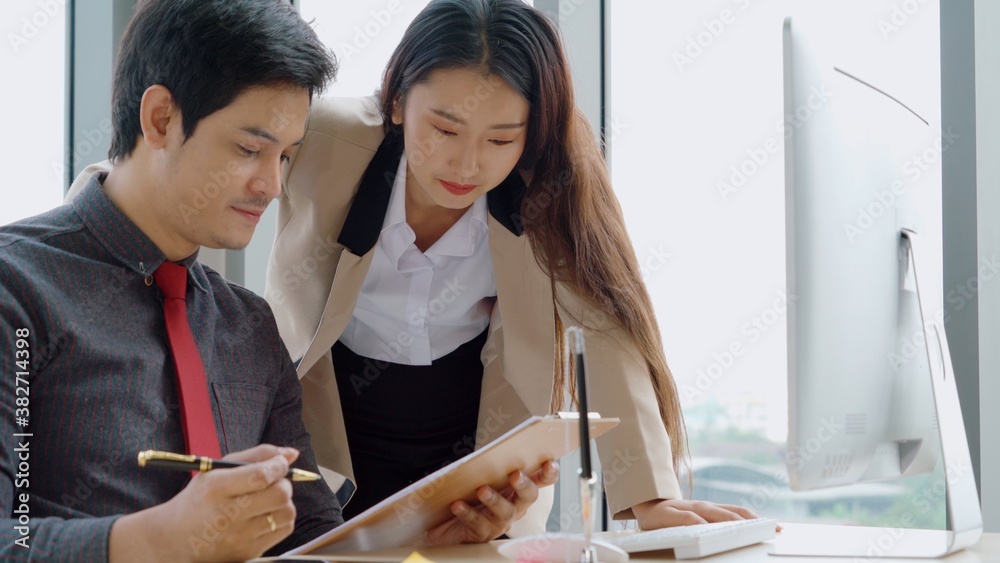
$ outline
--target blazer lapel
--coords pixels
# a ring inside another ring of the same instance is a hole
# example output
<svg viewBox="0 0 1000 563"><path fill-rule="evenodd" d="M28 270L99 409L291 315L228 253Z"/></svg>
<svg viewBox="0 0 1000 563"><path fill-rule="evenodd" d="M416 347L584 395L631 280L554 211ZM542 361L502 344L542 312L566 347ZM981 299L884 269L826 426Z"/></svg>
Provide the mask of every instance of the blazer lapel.
<svg viewBox="0 0 1000 563"><path fill-rule="evenodd" d="M515 168L502 183L487 194L487 201L490 214L513 235L520 237L524 232L523 220L521 215L523 198L526 190L524 181L520 173Z"/></svg>
<svg viewBox="0 0 1000 563"><path fill-rule="evenodd" d="M386 139L381 145L366 170L338 238L338 243L345 248L340 257L323 314L312 341L298 366L299 377L306 373L324 353L333 346L352 317L356 302L371 263L384 220L402 152L402 144L396 140Z"/></svg>
<svg viewBox="0 0 1000 563"><path fill-rule="evenodd" d="M403 150L402 143L397 139L387 138L382 143L367 168L359 188L337 241L357 256L366 255L376 244L380 235Z"/></svg>
<svg viewBox="0 0 1000 563"><path fill-rule="evenodd" d="M498 295L497 304L503 324L503 341L496 343L498 354L502 355L504 376L531 414L548 414L550 405L554 370L554 309L551 281L539 267L524 231L522 208L526 185L521 175L516 169L496 188L487 194L491 218L489 222L489 243Z"/></svg>
<svg viewBox="0 0 1000 563"><path fill-rule="evenodd" d="M498 295L496 306L500 308L503 336L502 343L497 343L498 354L502 355L504 376L532 415L548 414L551 399L554 369L554 336L555 324L551 282L538 265L532 252L526 236L517 236L499 223L495 218L491 218L489 240Z"/></svg>

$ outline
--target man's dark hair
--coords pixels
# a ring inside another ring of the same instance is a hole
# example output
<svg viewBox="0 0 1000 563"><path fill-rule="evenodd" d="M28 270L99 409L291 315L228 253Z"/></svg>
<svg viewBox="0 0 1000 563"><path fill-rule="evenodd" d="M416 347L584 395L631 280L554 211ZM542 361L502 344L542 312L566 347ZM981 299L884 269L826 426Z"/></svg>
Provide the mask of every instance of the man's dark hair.
<svg viewBox="0 0 1000 563"><path fill-rule="evenodd" d="M252 87L295 86L307 89L312 98L336 75L337 63L333 55L321 42L312 29L286 0L142 0L124 34L117 59L113 83L112 108L113 135L109 155L113 162L130 156L141 133L139 114L141 100L146 88L159 84L169 89L181 111L185 140L191 136L202 119L227 106L237 97Z"/></svg>

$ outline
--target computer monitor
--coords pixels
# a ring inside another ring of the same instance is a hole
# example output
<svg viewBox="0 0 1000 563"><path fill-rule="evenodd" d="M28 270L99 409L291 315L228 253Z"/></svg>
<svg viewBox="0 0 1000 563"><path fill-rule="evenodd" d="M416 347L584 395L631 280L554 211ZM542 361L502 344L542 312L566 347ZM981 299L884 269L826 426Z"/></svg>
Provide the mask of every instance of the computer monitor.
<svg viewBox="0 0 1000 563"><path fill-rule="evenodd" d="M879 541L879 529L852 539L829 537L830 543L786 554L865 556L939 556L975 543L981 534L981 516L943 323L940 259L922 236L940 219L927 204L928 189L940 191L940 167L918 166L926 149L941 149L941 137L924 117L906 105L905 95L880 90L877 76L860 76L831 59L828 48L789 18L784 22L784 73L786 216L788 310L789 424L787 463L792 489L801 490L844 485L930 472L943 453L947 482L950 531L906 531L907 541Z"/></svg>

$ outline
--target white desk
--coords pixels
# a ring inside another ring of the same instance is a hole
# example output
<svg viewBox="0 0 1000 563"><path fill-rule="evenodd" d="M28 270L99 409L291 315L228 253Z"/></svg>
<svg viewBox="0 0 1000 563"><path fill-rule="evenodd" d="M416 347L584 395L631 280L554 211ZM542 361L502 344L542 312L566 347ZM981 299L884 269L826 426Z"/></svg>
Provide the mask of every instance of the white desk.
<svg viewBox="0 0 1000 563"><path fill-rule="evenodd" d="M689 560L710 563L839 563L869 563L865 558L793 557L768 555L771 541L701 559ZM420 549L420 553L435 563L453 563L475 561L512 563L497 553L496 548L499 542ZM1000 563L1000 533L983 534L982 540L973 548L965 550L942 559L872 559L884 563L924 563L937 560L953 563ZM326 561L368 563L399 563L411 553L413 549L392 549L353 555L335 556L326 556ZM780 534L794 534L796 540L813 537L821 538L841 527L824 525L782 524L786 529ZM631 555L631 561L675 561L671 550L636 554Z"/></svg>

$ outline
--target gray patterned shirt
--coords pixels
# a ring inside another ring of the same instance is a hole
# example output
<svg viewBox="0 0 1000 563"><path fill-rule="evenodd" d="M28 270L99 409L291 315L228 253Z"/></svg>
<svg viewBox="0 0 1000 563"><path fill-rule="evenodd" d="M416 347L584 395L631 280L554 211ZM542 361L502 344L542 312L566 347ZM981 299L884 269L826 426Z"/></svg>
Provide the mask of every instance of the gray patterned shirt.
<svg viewBox="0 0 1000 563"><path fill-rule="evenodd" d="M177 494L190 479L187 473L138 468L135 455L146 448L184 453L185 446L177 402L176 378L166 338L161 294L149 276L166 259L156 246L118 209L103 191L104 174L95 176L72 204L0 228L0 540L0 561L107 561L109 529L118 517L165 502ZM182 262L189 270L187 301L189 321L207 373L211 402L223 454L265 443L298 448L302 453L295 466L316 471L316 465L301 417L301 388L266 301L246 289L230 283L191 256ZM296 531L271 552L279 553L313 538L342 522L340 506L325 482L295 483ZM210 542L224 522L205 522L203 540Z"/></svg>

